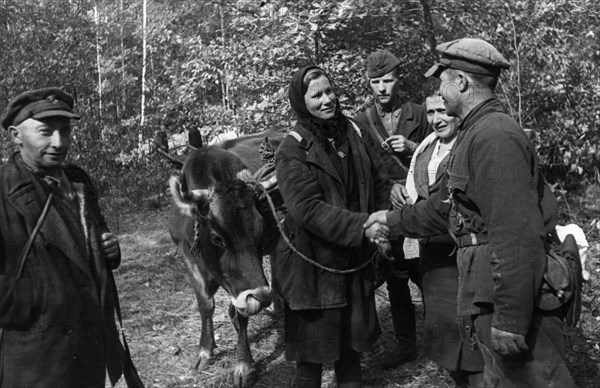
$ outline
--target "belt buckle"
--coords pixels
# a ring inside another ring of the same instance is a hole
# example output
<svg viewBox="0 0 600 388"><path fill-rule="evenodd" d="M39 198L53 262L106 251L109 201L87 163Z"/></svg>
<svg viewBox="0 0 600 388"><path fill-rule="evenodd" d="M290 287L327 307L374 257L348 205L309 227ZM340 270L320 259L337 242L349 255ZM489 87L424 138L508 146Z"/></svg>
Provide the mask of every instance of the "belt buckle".
<svg viewBox="0 0 600 388"><path fill-rule="evenodd" d="M389 144L386 141L382 141L384 142L380 142L382 143L380 144L382 148L386 151L388 151L390 148Z"/></svg>

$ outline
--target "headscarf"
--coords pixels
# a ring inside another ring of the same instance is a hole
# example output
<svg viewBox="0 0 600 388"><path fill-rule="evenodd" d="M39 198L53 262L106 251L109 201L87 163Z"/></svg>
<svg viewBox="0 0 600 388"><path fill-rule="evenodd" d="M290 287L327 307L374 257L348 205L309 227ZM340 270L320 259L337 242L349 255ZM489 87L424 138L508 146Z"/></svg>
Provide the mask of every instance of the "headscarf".
<svg viewBox="0 0 600 388"><path fill-rule="evenodd" d="M298 122L301 126L310 131L321 144L325 144L328 138L333 138L337 143L344 134L347 120L341 111L339 101L336 97L336 109L334 117L326 120L314 117L308 110L306 106L304 97L307 90L303 83L304 78L309 71L314 69L318 69L322 71L329 80L329 78L322 69L314 65L310 65L297 70L293 75L290 84L288 93L291 106L297 116Z"/></svg>

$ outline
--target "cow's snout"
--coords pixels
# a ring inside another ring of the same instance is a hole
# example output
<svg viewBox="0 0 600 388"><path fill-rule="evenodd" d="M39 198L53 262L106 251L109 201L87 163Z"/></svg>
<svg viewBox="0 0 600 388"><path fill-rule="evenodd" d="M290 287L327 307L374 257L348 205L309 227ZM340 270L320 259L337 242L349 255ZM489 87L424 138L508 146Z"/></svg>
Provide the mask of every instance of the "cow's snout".
<svg viewBox="0 0 600 388"><path fill-rule="evenodd" d="M272 300L270 287L266 286L255 288L255 289L243 291L236 298L232 297L232 303L239 312L245 315L250 316L258 313L262 309L270 305Z"/></svg>

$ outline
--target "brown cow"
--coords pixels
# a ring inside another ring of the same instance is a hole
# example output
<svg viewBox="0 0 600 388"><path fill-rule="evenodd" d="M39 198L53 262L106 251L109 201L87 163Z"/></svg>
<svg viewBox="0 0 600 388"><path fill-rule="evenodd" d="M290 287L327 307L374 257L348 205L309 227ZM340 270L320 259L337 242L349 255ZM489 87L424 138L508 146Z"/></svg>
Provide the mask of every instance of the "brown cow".
<svg viewBox="0 0 600 388"><path fill-rule="evenodd" d="M202 321L199 358L195 368L203 368L213 363L215 343L212 317L215 305L213 297L219 287L223 287L231 296L229 314L238 336L237 347L237 362L233 372L234 387L251 387L256 381L257 377L249 347L247 335L248 317L255 314L271 303L271 291L262 269L262 257L273 246L265 247L265 241L273 241L273 237L264 240L265 230L273 230L273 218L266 210L262 216L257 209L257 183L238 179L252 175L242 161L233 153L217 147L206 147L193 151L186 160L180 175L170 178L171 192L175 203L180 210L171 220L169 228L173 240L183 254L185 262L197 299Z"/></svg>

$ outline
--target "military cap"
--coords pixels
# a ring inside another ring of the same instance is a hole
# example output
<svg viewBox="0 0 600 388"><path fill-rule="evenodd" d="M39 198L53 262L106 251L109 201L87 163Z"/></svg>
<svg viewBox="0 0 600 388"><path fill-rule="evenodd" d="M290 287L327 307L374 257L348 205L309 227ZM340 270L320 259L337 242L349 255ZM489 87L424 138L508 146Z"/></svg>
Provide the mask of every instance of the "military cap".
<svg viewBox="0 0 600 388"><path fill-rule="evenodd" d="M368 78L376 78L381 77L388 73L400 64L400 63L396 56L392 54L392 53L385 49L379 49L369 55L367 59L367 74Z"/></svg>
<svg viewBox="0 0 600 388"><path fill-rule="evenodd" d="M7 129L11 126L15 126L29 118L38 119L49 117L61 116L73 119L80 119L80 116L73 112L74 101L72 96L58 88L51 87L23 92L11 100L6 107L3 113L1 120L2 127Z"/></svg>
<svg viewBox="0 0 600 388"><path fill-rule="evenodd" d="M487 75L498 77L502 69L509 69L510 63L500 54L496 48L486 41L480 39L464 38L440 44L435 49L441 54L440 61L432 66L425 74L426 77L437 76L445 69L448 68L467 71L471 73Z"/></svg>

